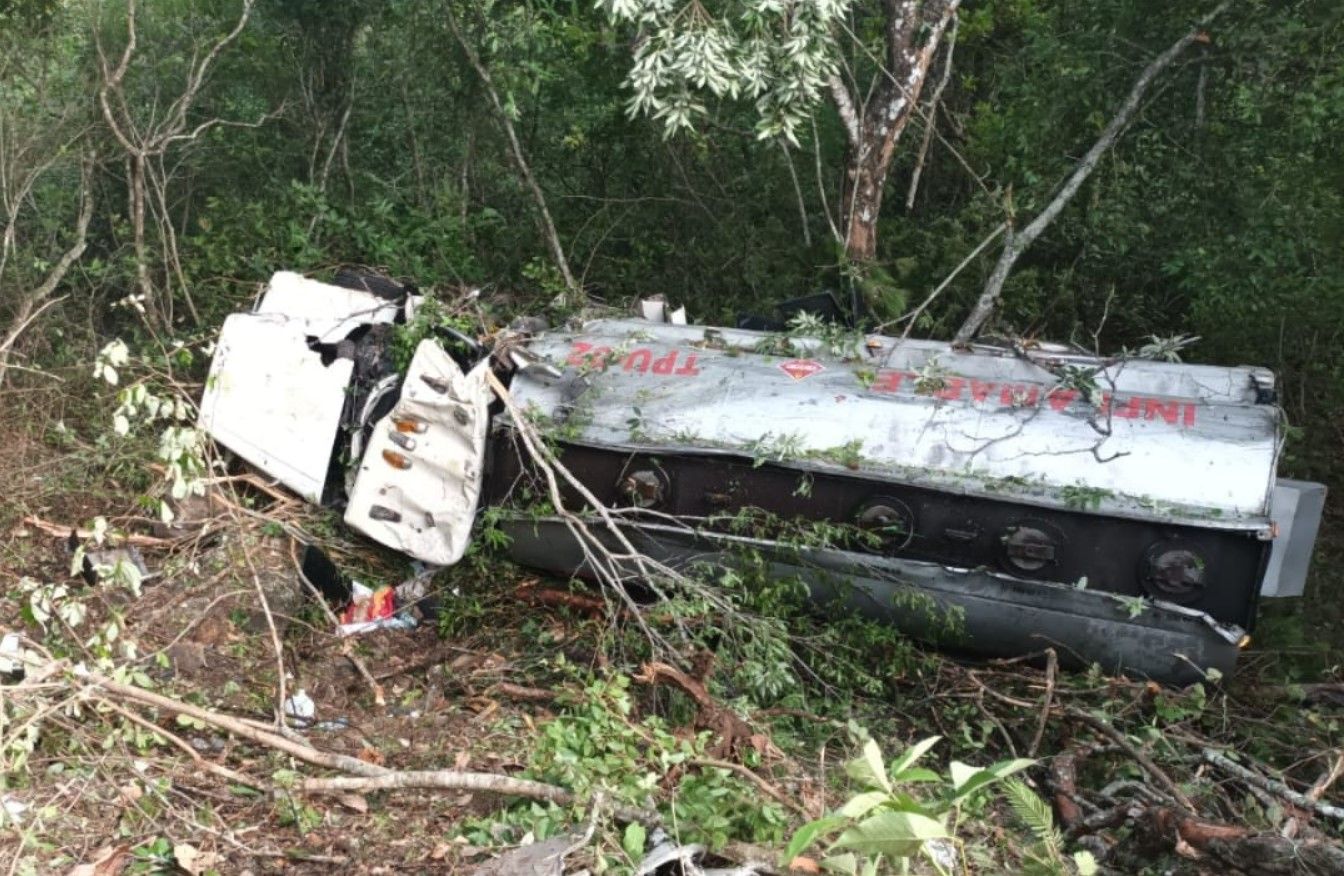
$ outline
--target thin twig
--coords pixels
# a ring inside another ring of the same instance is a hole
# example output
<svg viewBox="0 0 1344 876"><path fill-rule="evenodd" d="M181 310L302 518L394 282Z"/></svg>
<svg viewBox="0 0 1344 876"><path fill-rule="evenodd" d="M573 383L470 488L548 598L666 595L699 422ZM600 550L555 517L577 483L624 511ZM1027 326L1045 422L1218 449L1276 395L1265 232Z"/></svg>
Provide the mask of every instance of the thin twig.
<svg viewBox="0 0 1344 876"><path fill-rule="evenodd" d="M1027 758L1035 758L1044 734L1048 721L1053 703L1054 690L1058 671L1058 659L1054 648L1047 648L1046 688L1041 712L1036 729L1026 754Z"/></svg>
<svg viewBox="0 0 1344 876"><path fill-rule="evenodd" d="M1188 797L1163 769L1159 767L1147 754L1130 742L1126 736L1108 722L1081 709L1066 706L1064 714L1097 730L1109 738L1137 763L1183 808L1192 814L1198 811Z"/></svg>
<svg viewBox="0 0 1344 876"><path fill-rule="evenodd" d="M414 771L387 772L378 776L348 776L304 779L300 786L304 792L392 790L416 788L489 792L509 796L517 796L552 802L562 806L571 805L578 801L572 791L557 786L535 781L493 774L460 772L455 770L420 770ZM660 821L657 813L647 810L616 806L612 811L618 820L654 824Z"/></svg>

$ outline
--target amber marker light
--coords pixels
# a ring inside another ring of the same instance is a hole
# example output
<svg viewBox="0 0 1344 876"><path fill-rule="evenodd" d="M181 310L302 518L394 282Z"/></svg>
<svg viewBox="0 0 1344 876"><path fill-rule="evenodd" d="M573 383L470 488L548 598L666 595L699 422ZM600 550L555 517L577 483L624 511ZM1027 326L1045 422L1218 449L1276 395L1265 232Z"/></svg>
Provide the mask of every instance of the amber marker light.
<svg viewBox="0 0 1344 876"><path fill-rule="evenodd" d="M404 470L411 468L411 461L406 455L389 449L382 450L382 456L387 463L397 469Z"/></svg>

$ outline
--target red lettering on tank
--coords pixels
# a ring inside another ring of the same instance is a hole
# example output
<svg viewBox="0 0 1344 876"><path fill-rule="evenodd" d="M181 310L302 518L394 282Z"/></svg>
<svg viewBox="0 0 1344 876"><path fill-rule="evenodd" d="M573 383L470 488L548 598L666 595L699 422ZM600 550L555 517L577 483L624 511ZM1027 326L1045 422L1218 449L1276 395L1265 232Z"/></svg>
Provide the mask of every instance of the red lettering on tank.
<svg viewBox="0 0 1344 876"><path fill-rule="evenodd" d="M952 377L946 379L942 388L938 389L933 393L934 397L943 400L956 400L960 399L966 383L965 379L958 377Z"/></svg>
<svg viewBox="0 0 1344 876"><path fill-rule="evenodd" d="M577 367L585 367L601 371L605 371L609 363L608 358L612 351L609 346L602 346L594 347L591 343L581 342L575 342L567 359L567 364Z"/></svg>
<svg viewBox="0 0 1344 876"><path fill-rule="evenodd" d="M648 373L652 359L652 353L650 350L641 348L633 351L625 358L623 365L623 369L628 372L633 370L637 370L641 373Z"/></svg>
<svg viewBox="0 0 1344 876"><path fill-rule="evenodd" d="M568 365L575 366L579 366L583 364L585 360L585 354L592 350L593 344L580 341L574 343L569 356L566 361Z"/></svg>
<svg viewBox="0 0 1344 876"><path fill-rule="evenodd" d="M1004 406L1017 407L1034 407L1038 403L1040 395L1039 387L1023 384L1013 384L1011 385L1004 385L1000 393L1000 404Z"/></svg>
<svg viewBox="0 0 1344 876"><path fill-rule="evenodd" d="M1122 406L1116 407L1116 400L1108 398L1103 407L1103 412L1111 417L1117 417L1123 419L1136 419L1141 416L1142 408L1142 399L1138 397L1132 397L1123 401Z"/></svg>
<svg viewBox="0 0 1344 876"><path fill-rule="evenodd" d="M878 372L869 389L874 392L881 393L895 393L899 391L902 382L906 375L903 371L887 370Z"/></svg>
<svg viewBox="0 0 1344 876"><path fill-rule="evenodd" d="M1192 427L1195 425L1196 415L1196 409L1197 405L1193 403L1186 403L1183 407L1183 422L1185 426Z"/></svg>
<svg viewBox="0 0 1344 876"><path fill-rule="evenodd" d="M696 364L698 358L696 354L688 354L685 363L673 372L676 376L698 376L700 372Z"/></svg>
<svg viewBox="0 0 1344 876"><path fill-rule="evenodd" d="M668 375L672 373L676 365L678 357L678 351L674 350L654 361L652 367L652 372L657 375Z"/></svg>
<svg viewBox="0 0 1344 876"><path fill-rule="evenodd" d="M1079 396L1078 390L1072 389L1056 389L1049 394L1047 399L1052 410L1059 412L1066 410Z"/></svg>
<svg viewBox="0 0 1344 876"><path fill-rule="evenodd" d="M970 393L972 400L978 403L984 403L994 391L999 384L970 379Z"/></svg>
<svg viewBox="0 0 1344 876"><path fill-rule="evenodd" d="M1155 398L1147 398L1145 402L1145 419L1151 421L1160 416L1165 422L1174 425L1178 422L1181 406L1179 402L1164 402Z"/></svg>

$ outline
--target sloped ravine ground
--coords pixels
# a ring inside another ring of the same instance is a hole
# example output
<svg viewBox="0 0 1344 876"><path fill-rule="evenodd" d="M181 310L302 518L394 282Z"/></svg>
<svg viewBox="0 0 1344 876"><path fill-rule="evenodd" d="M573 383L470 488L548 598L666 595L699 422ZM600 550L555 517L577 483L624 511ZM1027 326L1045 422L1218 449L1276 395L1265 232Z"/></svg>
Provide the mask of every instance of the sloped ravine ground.
<svg viewBox="0 0 1344 876"><path fill-rule="evenodd" d="M296 561L299 541L319 542L360 581L393 585L410 573L402 559L349 538L334 515L305 508L238 469L215 480L205 498L179 503L174 527L153 520L140 496L162 494L145 443L107 437L67 394L41 386L7 396L0 628L23 637L27 674L0 687L0 757L4 757L0 865L9 873L568 873L695 872L694 867L751 867L736 872L859 872L880 853L880 872L953 873L1344 873L1339 798L1344 693L1329 675L1283 685L1285 658L1273 651L1249 652L1237 677L1175 691L1093 673L1061 674L1047 653L1032 661L966 665L922 651L872 626L833 626L765 593L750 604L779 610L778 637L746 640L714 625L733 622L686 607L679 621L692 631L681 654L652 653L637 624L584 590L534 576L483 551L433 579L442 611L420 627L338 639L319 604L301 588ZM152 575L142 582L71 575L72 548L98 549L134 541ZM282 693L312 699L312 718L277 723Z"/></svg>

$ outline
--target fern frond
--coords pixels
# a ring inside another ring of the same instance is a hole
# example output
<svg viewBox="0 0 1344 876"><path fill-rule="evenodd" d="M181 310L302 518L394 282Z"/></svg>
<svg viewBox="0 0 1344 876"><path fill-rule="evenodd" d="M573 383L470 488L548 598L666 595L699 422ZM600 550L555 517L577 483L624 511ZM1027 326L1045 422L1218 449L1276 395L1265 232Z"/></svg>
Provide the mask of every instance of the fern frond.
<svg viewBox="0 0 1344 876"><path fill-rule="evenodd" d="M1038 839L1045 848L1046 853L1051 860L1056 862L1060 860L1063 840L1054 823L1053 814L1048 804L1024 782L1018 779L1010 779L1005 782L1003 787L1007 795L1010 806L1016 815Z"/></svg>

